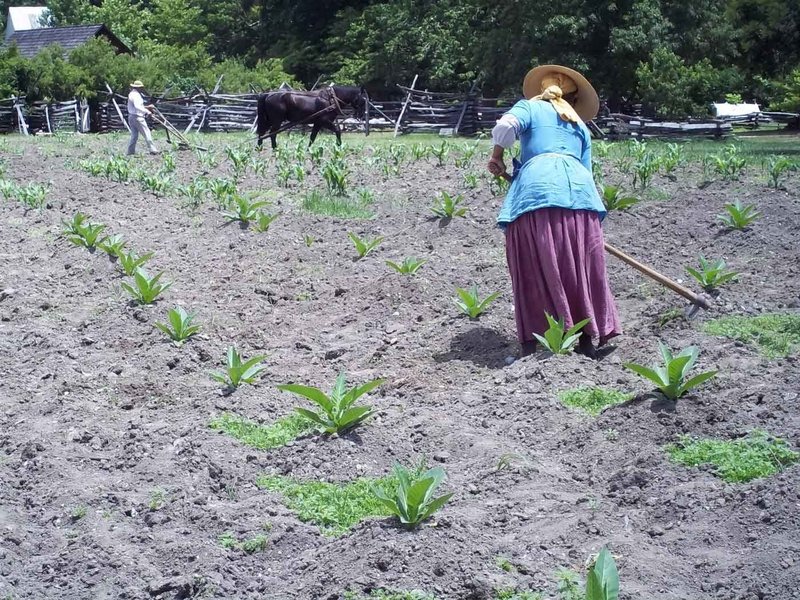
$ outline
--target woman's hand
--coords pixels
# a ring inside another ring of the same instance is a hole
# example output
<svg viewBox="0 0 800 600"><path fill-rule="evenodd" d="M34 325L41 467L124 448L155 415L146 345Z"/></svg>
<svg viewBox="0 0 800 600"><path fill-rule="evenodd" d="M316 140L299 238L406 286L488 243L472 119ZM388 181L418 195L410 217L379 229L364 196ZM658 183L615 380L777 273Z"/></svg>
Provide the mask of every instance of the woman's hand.
<svg viewBox="0 0 800 600"><path fill-rule="evenodd" d="M492 157L489 161L487 167L491 174L497 177L501 176L504 173L506 173L506 165L501 157Z"/></svg>

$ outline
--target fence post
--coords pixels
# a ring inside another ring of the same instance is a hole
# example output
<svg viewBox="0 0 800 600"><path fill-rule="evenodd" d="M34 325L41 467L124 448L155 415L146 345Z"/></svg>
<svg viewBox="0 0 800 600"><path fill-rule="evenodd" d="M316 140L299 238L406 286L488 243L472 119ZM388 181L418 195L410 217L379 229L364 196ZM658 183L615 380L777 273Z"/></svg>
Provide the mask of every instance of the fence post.
<svg viewBox="0 0 800 600"><path fill-rule="evenodd" d="M394 133L394 137L397 137L401 124L404 113L407 107L410 102L414 88L418 78L418 73L414 78L408 92L406 100L403 106L396 122Z"/></svg>

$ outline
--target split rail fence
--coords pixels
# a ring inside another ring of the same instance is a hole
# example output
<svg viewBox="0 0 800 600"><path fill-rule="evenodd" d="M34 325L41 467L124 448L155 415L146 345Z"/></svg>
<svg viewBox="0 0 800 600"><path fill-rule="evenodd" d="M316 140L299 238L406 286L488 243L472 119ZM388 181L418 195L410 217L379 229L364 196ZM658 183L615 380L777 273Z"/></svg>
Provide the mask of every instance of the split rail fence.
<svg viewBox="0 0 800 600"><path fill-rule="evenodd" d="M442 93L415 89L413 82L410 87L398 86L404 97L400 100L381 101L370 99L365 116L345 112L338 122L345 130L364 131L367 120L371 131L393 131L397 134L419 132L471 136L489 132L499 117L511 107L516 99L500 98L483 98L473 90L467 94ZM38 133L123 131L127 129L127 98L108 89L90 103L77 99L68 102L27 104L24 98L14 97L0 101L0 132ZM254 130L258 93L238 94L220 94L215 90L210 93L199 90L190 95L175 97L153 95L151 100L174 126L184 132L225 132ZM595 136L610 139L657 137L724 137L732 132L732 121L724 119L689 120L682 122L657 121L637 116L614 113L596 118L589 126ZM800 115L789 113L761 113L755 124L782 123L789 127L800 128Z"/></svg>

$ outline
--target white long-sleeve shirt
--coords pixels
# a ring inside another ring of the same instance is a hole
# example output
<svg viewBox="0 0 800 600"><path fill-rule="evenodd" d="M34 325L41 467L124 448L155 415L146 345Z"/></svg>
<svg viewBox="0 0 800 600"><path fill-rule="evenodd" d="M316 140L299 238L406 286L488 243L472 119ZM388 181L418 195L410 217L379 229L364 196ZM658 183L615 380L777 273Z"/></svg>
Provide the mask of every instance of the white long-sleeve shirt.
<svg viewBox="0 0 800 600"><path fill-rule="evenodd" d="M132 89L128 96L127 110L129 115L146 117L150 113L145 107L144 100L140 92L136 89Z"/></svg>
<svg viewBox="0 0 800 600"><path fill-rule="evenodd" d="M492 131L492 139L494 144L506 148L512 147L518 137L518 135L520 125L518 119L513 115L506 113L498 120Z"/></svg>

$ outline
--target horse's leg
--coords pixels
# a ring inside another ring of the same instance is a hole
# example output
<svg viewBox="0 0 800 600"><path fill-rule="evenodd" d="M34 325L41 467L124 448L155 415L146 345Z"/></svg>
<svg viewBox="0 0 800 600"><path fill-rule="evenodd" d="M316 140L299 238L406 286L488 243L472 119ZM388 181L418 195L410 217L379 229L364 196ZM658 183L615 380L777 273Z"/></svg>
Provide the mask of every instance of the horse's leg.
<svg viewBox="0 0 800 600"><path fill-rule="evenodd" d="M337 145L341 146L342 141L341 140L341 128L337 125L335 121L325 121L324 124L325 128L331 131L336 134Z"/></svg>
<svg viewBox="0 0 800 600"><path fill-rule="evenodd" d="M313 125L308 146L309 148L313 144L322 125L322 122L316 120Z"/></svg>
<svg viewBox="0 0 800 600"><path fill-rule="evenodd" d="M273 126L270 130L270 132L271 146L273 151L277 150L277 131L280 127L280 125L275 126L274 124Z"/></svg>

